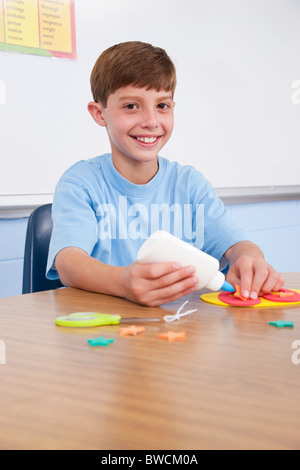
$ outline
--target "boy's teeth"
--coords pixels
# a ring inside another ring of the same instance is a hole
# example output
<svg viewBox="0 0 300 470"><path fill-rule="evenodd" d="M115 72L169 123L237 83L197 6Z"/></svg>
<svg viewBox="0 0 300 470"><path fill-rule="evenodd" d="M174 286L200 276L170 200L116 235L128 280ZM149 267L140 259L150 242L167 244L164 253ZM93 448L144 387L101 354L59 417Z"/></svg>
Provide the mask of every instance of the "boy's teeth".
<svg viewBox="0 0 300 470"><path fill-rule="evenodd" d="M145 143L152 143L156 141L157 139L157 137L137 137L137 140Z"/></svg>

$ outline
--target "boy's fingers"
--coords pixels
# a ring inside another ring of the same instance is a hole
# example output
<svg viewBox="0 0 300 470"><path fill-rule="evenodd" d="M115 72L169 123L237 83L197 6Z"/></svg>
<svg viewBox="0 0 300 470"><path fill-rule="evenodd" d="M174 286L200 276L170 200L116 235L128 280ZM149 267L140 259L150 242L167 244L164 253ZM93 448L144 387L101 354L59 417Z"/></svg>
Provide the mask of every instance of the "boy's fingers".
<svg viewBox="0 0 300 470"><path fill-rule="evenodd" d="M154 281L151 280L151 286L149 294L151 303L156 302L156 305L167 303L182 297L195 290L199 280L196 276L186 273L186 268L182 268L177 272L160 278Z"/></svg>
<svg viewBox="0 0 300 470"><path fill-rule="evenodd" d="M174 262L174 263L165 262L167 263L156 263L144 265L143 277L148 280L152 282L152 290L158 289L169 286L178 282L179 281L189 277L192 277L196 270L194 266L187 266L183 267L178 263Z"/></svg>
<svg viewBox="0 0 300 470"><path fill-rule="evenodd" d="M285 283L285 279L263 260L256 259L255 262L247 257L244 257L239 264L233 266L228 272L226 279L229 282L233 285L239 284L241 289L241 294L246 298L256 299L260 295L281 289Z"/></svg>
<svg viewBox="0 0 300 470"><path fill-rule="evenodd" d="M142 272L142 276L146 279L156 279L161 277L178 270L182 267L181 266L180 264L176 262L164 262L160 263L146 264L138 263Z"/></svg>
<svg viewBox="0 0 300 470"><path fill-rule="evenodd" d="M199 281L197 277L189 275L190 276L185 276L174 282L170 283L168 283L164 286L160 284L158 279L157 287L154 291L154 293L160 297L166 297L175 295L193 287L196 286Z"/></svg>
<svg viewBox="0 0 300 470"><path fill-rule="evenodd" d="M266 281L261 288L262 295L263 294L264 294L274 291L280 290L283 286L285 282L285 280L280 274L275 271L272 271Z"/></svg>
<svg viewBox="0 0 300 470"><path fill-rule="evenodd" d="M236 283L240 284L241 292L242 296L248 299L249 298L252 291L251 290L252 283L253 279L253 269L251 268L246 267L240 269L240 280Z"/></svg>
<svg viewBox="0 0 300 470"><path fill-rule="evenodd" d="M193 276L189 276L189 277L182 280L166 287L155 289L150 288L146 294L140 301L144 304L150 306L157 306L174 301L194 291L198 282L198 278L193 278Z"/></svg>
<svg viewBox="0 0 300 470"><path fill-rule="evenodd" d="M243 263L239 267L240 276L241 280L240 282L241 292L244 297L249 298L255 300L259 295L263 286L269 278L271 273L270 268L267 263L263 260L254 260L256 261L245 259ZM271 279L270 285L275 283L275 279L273 277L273 282ZM271 270L274 274L275 277L275 270Z"/></svg>
<svg viewBox="0 0 300 470"><path fill-rule="evenodd" d="M273 290L276 291L280 290L282 287L283 289L283 287L285 283L285 278L281 276L280 277L278 282L273 288Z"/></svg>
<svg viewBox="0 0 300 470"><path fill-rule="evenodd" d="M226 281L227 281L233 285L234 285L240 282L240 280L238 276L235 271L235 270L230 269L226 275Z"/></svg>
<svg viewBox="0 0 300 470"><path fill-rule="evenodd" d="M144 279L146 289L144 288L145 292L136 292L137 297L139 302L151 306L157 306L174 301L195 290L199 280L194 274L196 269L192 266L181 267L178 263L167 263L139 264L138 269L138 276Z"/></svg>
<svg viewBox="0 0 300 470"><path fill-rule="evenodd" d="M159 289L170 286L180 281L188 278L193 279L195 271L196 271L194 267L192 266L188 266L186 267L180 268L165 275L153 280L153 289Z"/></svg>
<svg viewBox="0 0 300 470"><path fill-rule="evenodd" d="M239 270L233 269L234 270L229 270L227 275L226 276L226 281L227 281L234 286L237 284L240 285L242 297L249 298L250 294L250 290L253 276L253 272L252 269L244 268L243 268Z"/></svg>
<svg viewBox="0 0 300 470"><path fill-rule="evenodd" d="M269 272L267 268L261 268L254 272L252 283L250 290L250 298L254 300L255 298L256 300L262 287L265 283L269 275Z"/></svg>

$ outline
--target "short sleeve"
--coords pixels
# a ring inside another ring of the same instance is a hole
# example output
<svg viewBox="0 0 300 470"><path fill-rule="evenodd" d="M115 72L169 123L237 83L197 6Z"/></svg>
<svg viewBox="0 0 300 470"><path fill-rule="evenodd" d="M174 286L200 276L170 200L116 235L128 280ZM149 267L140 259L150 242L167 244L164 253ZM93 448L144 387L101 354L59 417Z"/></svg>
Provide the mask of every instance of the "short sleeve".
<svg viewBox="0 0 300 470"><path fill-rule="evenodd" d="M85 251L90 255L97 241L97 221L90 197L85 188L79 184L74 182L62 179L57 185L52 207L53 229L49 249L46 276L49 279L58 279L59 277L54 265L57 253L63 249L69 247L77 247Z"/></svg>

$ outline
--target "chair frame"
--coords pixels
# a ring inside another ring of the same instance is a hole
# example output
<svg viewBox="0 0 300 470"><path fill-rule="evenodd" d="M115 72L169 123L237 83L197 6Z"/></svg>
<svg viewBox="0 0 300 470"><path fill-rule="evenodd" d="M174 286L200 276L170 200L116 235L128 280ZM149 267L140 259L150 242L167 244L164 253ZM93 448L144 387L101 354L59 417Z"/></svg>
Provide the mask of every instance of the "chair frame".
<svg viewBox="0 0 300 470"><path fill-rule="evenodd" d="M53 226L52 217L52 204L45 204L35 209L31 214L28 221L25 243L24 257L22 294L44 291L47 290L56 289L63 286L60 280L50 280L45 277L49 246Z"/></svg>

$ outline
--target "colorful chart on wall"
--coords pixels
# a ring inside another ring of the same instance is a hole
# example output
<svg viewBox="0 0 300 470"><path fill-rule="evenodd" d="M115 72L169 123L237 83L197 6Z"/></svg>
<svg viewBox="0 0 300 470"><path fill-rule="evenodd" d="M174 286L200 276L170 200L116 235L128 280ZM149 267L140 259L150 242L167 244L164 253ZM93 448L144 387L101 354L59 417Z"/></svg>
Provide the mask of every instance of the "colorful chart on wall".
<svg viewBox="0 0 300 470"><path fill-rule="evenodd" d="M256 307L260 308L265 307L269 307L299 305L300 303L300 290L295 290L281 289L281 293L289 294L281 297L280 296L269 294L263 296L254 301L250 299L246 301L241 300L236 298L230 293L225 292L209 293L201 295L201 299L206 302L216 305L227 307L232 307L230 306L246 308L247 307Z"/></svg>
<svg viewBox="0 0 300 470"><path fill-rule="evenodd" d="M74 0L0 0L0 50L15 51L30 54L72 59L76 59L75 13L74 4Z"/></svg>

